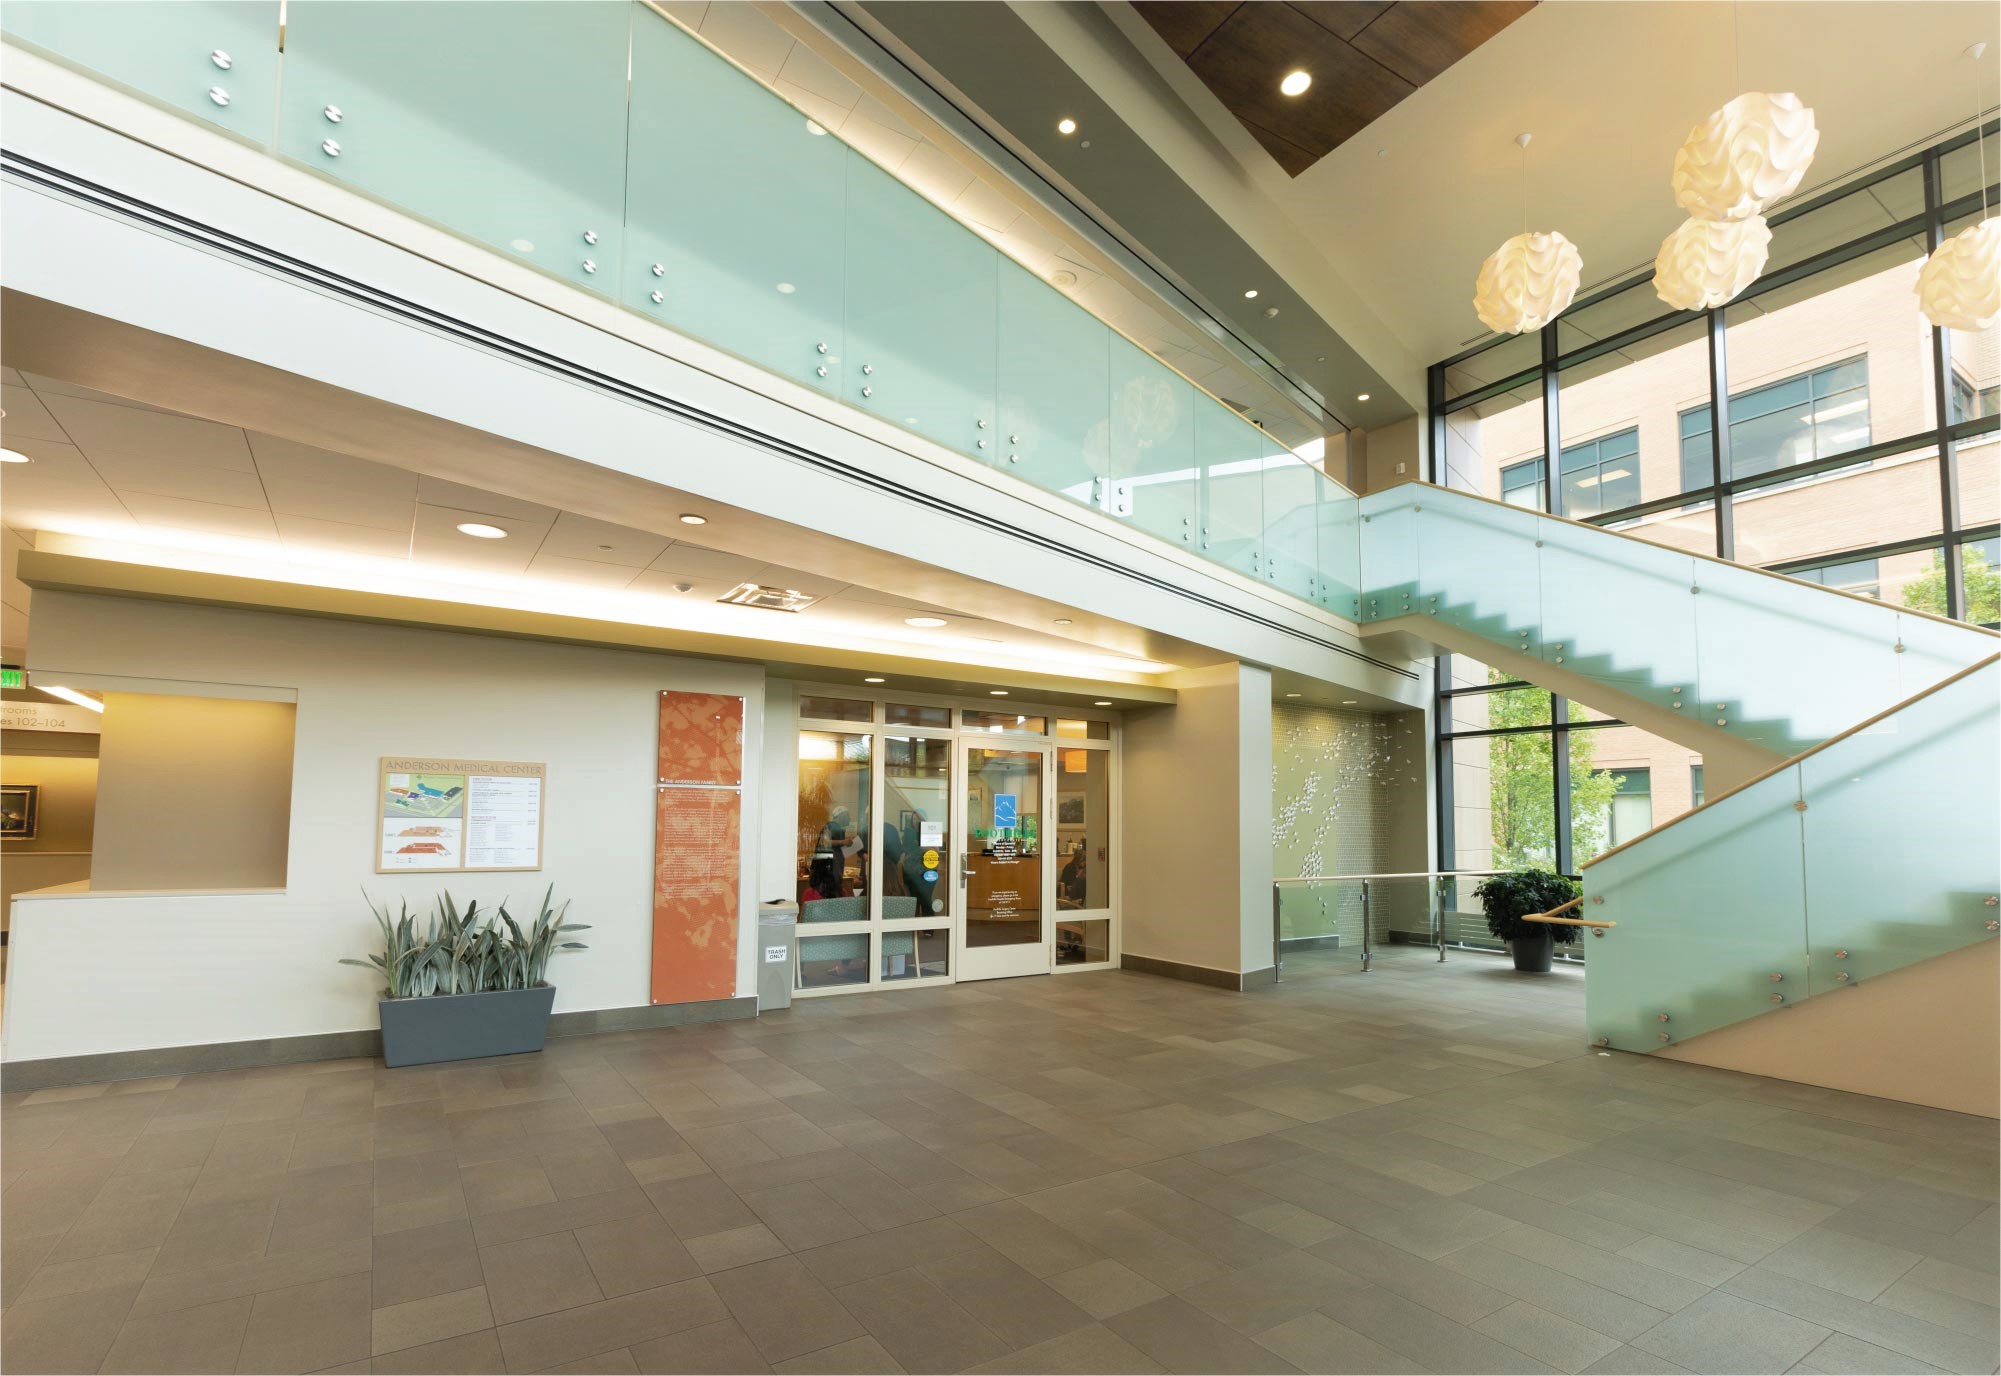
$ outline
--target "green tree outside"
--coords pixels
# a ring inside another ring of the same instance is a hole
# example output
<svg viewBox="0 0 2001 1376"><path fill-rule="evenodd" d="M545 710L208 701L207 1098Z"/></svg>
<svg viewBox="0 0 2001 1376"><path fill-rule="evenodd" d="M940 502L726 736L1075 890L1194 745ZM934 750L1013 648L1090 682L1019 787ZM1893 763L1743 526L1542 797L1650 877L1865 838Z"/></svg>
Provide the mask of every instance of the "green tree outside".
<svg viewBox="0 0 2001 1376"><path fill-rule="evenodd" d="M1488 737L1489 752L1493 865L1498 869L1555 867L1557 833L1551 756L1553 733L1526 733ZM1624 777L1595 768L1595 731L1567 732L1572 796L1571 819L1573 863L1578 863L1605 848L1612 799ZM1550 695L1543 689L1519 688L1488 694L1490 725L1497 728L1548 724ZM1489 669L1490 681L1505 681L1496 671Z"/></svg>
<svg viewBox="0 0 2001 1376"><path fill-rule="evenodd" d="M1966 611L1962 619L1979 624L1991 624L2001 619L2001 569L1991 565L1981 548L1969 545L1962 547L1963 579L1966 597ZM1946 570L1942 551L1934 551L1930 564L1922 574L1905 585L1902 594L1903 606L1940 616L1946 615Z"/></svg>

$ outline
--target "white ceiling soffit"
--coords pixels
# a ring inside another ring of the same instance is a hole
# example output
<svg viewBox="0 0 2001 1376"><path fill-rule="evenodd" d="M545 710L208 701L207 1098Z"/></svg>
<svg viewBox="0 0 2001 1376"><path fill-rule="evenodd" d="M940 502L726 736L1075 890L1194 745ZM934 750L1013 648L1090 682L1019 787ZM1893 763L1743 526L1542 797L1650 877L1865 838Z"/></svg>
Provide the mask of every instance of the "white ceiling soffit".
<svg viewBox="0 0 2001 1376"><path fill-rule="evenodd" d="M1539 5L1279 192L1298 222L1319 225L1328 258L1427 361L1450 356L1486 334L1470 307L1473 284L1483 258L1522 227L1523 199L1517 133L1531 131L1528 190L1530 228L1558 229L1580 247L1587 288L1641 271L1684 217L1668 187L1673 155L1692 126L1741 90L1792 91L1815 110L1821 140L1800 199L1973 120L1975 76L1963 50L1986 40L1981 86L1991 103L2001 60L2001 6L1981 0L1794 0L1783 3L1608 3L1574 0Z"/></svg>
<svg viewBox="0 0 2001 1376"><path fill-rule="evenodd" d="M1963 51L1986 40L1981 87L1991 104L2001 61L2001 7L1984 0L1672 0L1551 0L1536 7L1299 176L1290 179L1129 7L1113 0L1102 7L1202 127L1205 141L1190 140L1178 165L1201 171L1204 143L1214 186L1241 183L1235 195L1209 198L1254 246L1312 239L1318 263L1275 254L1302 295L1327 302L1325 318L1368 355L1368 332L1347 329L1338 302L1357 298L1419 361L1436 362L1487 336L1471 308L1473 285L1483 258L1522 227L1523 193L1517 134L1530 131L1528 213L1531 228L1558 229L1581 248L1586 288L1644 271L1683 216L1668 188L1672 157L1692 126L1741 90L1793 91L1815 110L1822 141L1799 200L1974 120L1975 77Z"/></svg>

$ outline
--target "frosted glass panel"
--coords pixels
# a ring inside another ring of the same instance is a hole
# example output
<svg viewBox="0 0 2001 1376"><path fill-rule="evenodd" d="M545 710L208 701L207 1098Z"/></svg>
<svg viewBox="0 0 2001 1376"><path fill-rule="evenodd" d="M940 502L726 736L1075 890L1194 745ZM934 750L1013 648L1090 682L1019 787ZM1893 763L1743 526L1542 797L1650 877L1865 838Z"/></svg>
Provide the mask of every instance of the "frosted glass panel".
<svg viewBox="0 0 2001 1376"><path fill-rule="evenodd" d="M1788 756L1839 732L1898 701L1897 616L1874 601L1829 594L1816 586L1706 564L1699 571L1703 592L1693 599L1698 641L1701 705L1706 719L1733 718L1731 732Z"/></svg>
<svg viewBox="0 0 2001 1376"><path fill-rule="evenodd" d="M1197 401L1194 429L1196 456L1201 479L1201 510L1198 523L1198 542L1208 558L1255 577L1263 577L1263 537L1262 434L1219 403L1204 397Z"/></svg>
<svg viewBox="0 0 2001 1376"><path fill-rule="evenodd" d="M1344 617L1360 619L1360 531L1358 499L1337 483L1326 481L1320 486L1317 512L1320 579L1317 602Z"/></svg>
<svg viewBox="0 0 2001 1376"><path fill-rule="evenodd" d="M846 232L847 253L845 399L962 453L991 461L994 455L997 328L998 252L859 154L849 160Z"/></svg>
<svg viewBox="0 0 2001 1376"><path fill-rule="evenodd" d="M1581 915L1617 923L1604 939L1591 939L1586 993L1588 1034L1624 1051L1655 1051L1667 1036L1676 1042L1748 1018L1807 996L1806 917L1802 876L1798 770L1796 766L1701 809L1638 845L1608 854L1586 870L1585 891L1604 903L1588 903Z"/></svg>
<svg viewBox="0 0 2001 1376"><path fill-rule="evenodd" d="M1410 612L1418 589L1422 559L1418 508L1424 499L1435 501L1443 494L1415 488L1397 487L1365 495L1360 500L1360 563L1362 578L1362 620L1369 621L1387 619Z"/></svg>
<svg viewBox="0 0 2001 1376"><path fill-rule="evenodd" d="M1821 994L1993 936L1986 925L2001 910L1987 905L2001 890L2001 782L1997 782L1996 761L2001 758L2001 716L1996 709L2001 671L1992 663L1801 761L1808 907L1813 960L1812 992Z"/></svg>
<svg viewBox="0 0 2001 1376"><path fill-rule="evenodd" d="M1268 437L1261 437L1266 465L1262 474L1262 517L1266 558L1264 570L1266 581L1296 596L1311 600L1317 588L1318 482L1324 482L1323 475Z"/></svg>
<svg viewBox="0 0 2001 1376"><path fill-rule="evenodd" d="M1686 554L1549 517L1537 517L1542 610L1541 653L1548 663L1673 710L1691 711L1673 705L1699 699L1696 619L1707 596L1690 592L1719 565L1707 565Z"/></svg>
<svg viewBox="0 0 2001 1376"><path fill-rule="evenodd" d="M444 0L289 0L280 151L314 168L595 291L616 292L625 190L628 22L635 8L613 0L519 0L506 4L465 4Z"/></svg>
<svg viewBox="0 0 2001 1376"><path fill-rule="evenodd" d="M1107 327L1010 259L999 257L998 449L980 453L1014 476L1083 504L1099 505L1108 471L1108 350L1112 336Z"/></svg>
<svg viewBox="0 0 2001 1376"><path fill-rule="evenodd" d="M619 276L620 299L641 313L720 346L776 372L834 392L841 388L844 271L843 214L849 150L835 138L813 133L806 117L673 25L642 7L634 10L626 255Z"/></svg>
<svg viewBox="0 0 2001 1376"><path fill-rule="evenodd" d="M1542 623L1541 569L1537 541L1538 514L1498 503L1452 500L1427 492L1413 502L1425 560L1414 608L1452 625L1475 631L1506 649L1535 653Z"/></svg>
<svg viewBox="0 0 2001 1376"><path fill-rule="evenodd" d="M1131 342L1115 334L1111 343L1111 425L1114 511L1140 528L1187 551L1196 547L1199 485L1195 461L1196 445L1195 418L1199 397L1192 385Z"/></svg>
<svg viewBox="0 0 2001 1376"><path fill-rule="evenodd" d="M139 0L80 3L75 0L10 0L0 11L0 25L9 33L161 101L262 144L273 137L278 68L279 6L276 0Z"/></svg>

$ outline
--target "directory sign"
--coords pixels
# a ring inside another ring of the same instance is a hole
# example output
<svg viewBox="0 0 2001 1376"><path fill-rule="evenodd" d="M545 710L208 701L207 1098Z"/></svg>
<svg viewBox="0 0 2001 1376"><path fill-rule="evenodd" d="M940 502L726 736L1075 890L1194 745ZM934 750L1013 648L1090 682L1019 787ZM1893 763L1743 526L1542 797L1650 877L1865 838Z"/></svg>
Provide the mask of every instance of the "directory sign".
<svg viewBox="0 0 2001 1376"><path fill-rule="evenodd" d="M382 757L379 763L377 872L428 871L511 871L540 869L545 765L541 763L423 757Z"/></svg>

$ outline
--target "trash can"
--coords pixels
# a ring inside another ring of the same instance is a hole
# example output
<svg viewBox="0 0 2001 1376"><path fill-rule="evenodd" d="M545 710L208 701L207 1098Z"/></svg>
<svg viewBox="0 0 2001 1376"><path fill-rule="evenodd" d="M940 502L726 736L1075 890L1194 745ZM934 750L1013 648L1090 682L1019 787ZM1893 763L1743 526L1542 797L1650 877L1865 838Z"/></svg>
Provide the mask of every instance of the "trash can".
<svg viewBox="0 0 2001 1376"><path fill-rule="evenodd" d="M760 903L758 912L757 1003L759 1013L789 1008L793 992L799 905L794 902L776 900Z"/></svg>

